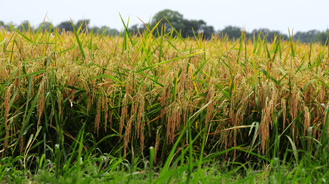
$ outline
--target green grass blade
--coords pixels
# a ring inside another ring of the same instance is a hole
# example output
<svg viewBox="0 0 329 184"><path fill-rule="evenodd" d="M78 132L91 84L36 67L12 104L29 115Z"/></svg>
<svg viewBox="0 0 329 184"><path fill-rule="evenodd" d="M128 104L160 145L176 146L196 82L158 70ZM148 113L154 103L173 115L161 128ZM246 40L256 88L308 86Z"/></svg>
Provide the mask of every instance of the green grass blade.
<svg viewBox="0 0 329 184"><path fill-rule="evenodd" d="M77 32L74 24L72 19L71 18L71 22L73 29L74 34L76 38L77 42L79 46L80 51L84 59L86 59L85 53L84 52L83 47L80 41L79 36Z"/></svg>
<svg viewBox="0 0 329 184"><path fill-rule="evenodd" d="M200 54L201 53L192 53L194 54L184 55L186 56L176 57L176 58L161 62L162 63L157 63L150 66L145 67L140 69L134 72L137 73L144 71L148 69L151 69L157 66L163 65L183 58L189 57Z"/></svg>
<svg viewBox="0 0 329 184"><path fill-rule="evenodd" d="M13 29L20 35L25 39L34 45L38 45L35 43L29 38L17 29L11 25L9 26Z"/></svg>

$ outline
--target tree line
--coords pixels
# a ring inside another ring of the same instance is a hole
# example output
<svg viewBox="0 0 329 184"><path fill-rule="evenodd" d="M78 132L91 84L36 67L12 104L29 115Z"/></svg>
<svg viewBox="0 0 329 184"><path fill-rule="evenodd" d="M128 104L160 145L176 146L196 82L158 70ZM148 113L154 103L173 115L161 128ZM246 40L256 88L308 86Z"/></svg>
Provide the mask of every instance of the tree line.
<svg viewBox="0 0 329 184"><path fill-rule="evenodd" d="M75 28L81 28L82 31L91 31L96 34L102 34L110 36L115 36L120 34L120 32L116 29L111 28L107 26L103 26L99 27L98 26L90 27L89 28L90 20L79 20L78 22L72 25L72 23L70 20L62 22L56 26L52 25L52 23L46 21L42 23L41 22L37 28L30 27L30 23L26 20L21 23L21 24L16 26L11 24L6 24L2 21L0 21L0 28L2 27L3 29L8 30L12 30L12 26L13 27L20 31L36 30L40 30L39 29L43 32L47 30L53 32L55 28L60 34L64 31L69 32L73 32L73 25L74 25Z"/></svg>
<svg viewBox="0 0 329 184"><path fill-rule="evenodd" d="M90 20L80 20L75 23L74 26L80 28L84 31L92 32L98 34L102 34L111 36L122 35L123 32L127 31L131 34L139 35L148 29L152 30L153 28L157 29L153 31L156 36L170 32L175 35L179 35L184 38L198 36L200 36L204 39L211 39L213 35L215 35L222 38L226 36L229 39L236 39L240 38L242 34L251 39L261 37L271 43L276 37L281 37L284 41L289 39L288 35L284 34L279 31L275 31L264 28L256 29L251 32L245 32L242 28L234 26L226 26L224 29L216 31L213 26L208 25L204 20L193 20L185 19L183 15L176 11L165 9L155 14L155 15L149 23L136 24L131 26L126 30L121 31L121 32L116 29L106 26L96 27L98 26L90 27ZM329 30L323 32L316 30L311 30L306 32L298 32L292 35L292 40L303 43L320 42L323 44L328 44ZM73 27L71 21L65 21L53 27L50 22L43 22L36 28L37 30L41 29L43 31L56 29L60 32L64 31L73 31ZM13 27L21 31L25 31L28 29L32 29L28 21L24 21L22 24ZM2 21L0 21L0 25L3 29L10 30L10 26Z"/></svg>

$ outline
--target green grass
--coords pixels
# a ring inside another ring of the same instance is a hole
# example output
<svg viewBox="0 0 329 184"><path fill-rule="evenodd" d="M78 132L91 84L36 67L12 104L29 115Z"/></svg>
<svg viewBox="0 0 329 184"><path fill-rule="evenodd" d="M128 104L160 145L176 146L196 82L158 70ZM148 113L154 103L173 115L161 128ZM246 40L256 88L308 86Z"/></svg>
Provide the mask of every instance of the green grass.
<svg viewBox="0 0 329 184"><path fill-rule="evenodd" d="M80 156L68 168L64 166L61 173L56 172L56 164L50 160L44 160L43 156L40 157L35 155L29 158L19 157L13 158L9 157L1 159L0 172L1 182L12 183L25 183L29 182L36 183L201 183L281 183L326 183L329 176L328 165L325 164L326 158L313 160L312 158L303 158L299 160L298 164L294 160L290 160L274 158L270 160L260 157L261 163L261 168L252 162L221 161L215 158L231 152L239 147L226 150L220 153L215 153L216 157L201 159L182 157L168 157L166 162L171 162L170 166L160 166L152 167L152 156L149 161L142 158L137 158L133 161L129 161L123 158L117 158L113 157L109 154L105 154L97 156L85 154L80 155L74 151L70 154L76 154ZM38 169L32 169L34 162ZM153 152L152 148L149 152ZM81 134L81 141L83 135Z"/></svg>

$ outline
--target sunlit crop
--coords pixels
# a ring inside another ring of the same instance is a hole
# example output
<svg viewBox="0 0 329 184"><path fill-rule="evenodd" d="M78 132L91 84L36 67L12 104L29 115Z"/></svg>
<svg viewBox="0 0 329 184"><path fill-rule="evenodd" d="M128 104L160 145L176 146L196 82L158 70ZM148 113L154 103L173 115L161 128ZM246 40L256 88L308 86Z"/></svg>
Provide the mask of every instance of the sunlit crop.
<svg viewBox="0 0 329 184"><path fill-rule="evenodd" d="M108 153L130 159L139 154L149 155L149 147L154 146L154 163L165 163L168 156L187 155L202 155L201 159L213 158L213 154L233 148L224 154L225 158L238 160L259 159L252 153L269 158L276 154L280 158L287 156L297 160L301 157L301 150L315 157L323 135L328 132L327 114L329 79L329 47L318 44L302 44L290 41L282 41L278 36L273 43L267 43L258 36L251 40L244 37L234 41L223 38L214 37L210 40L202 40L201 36L185 39L171 36L173 32L165 34L158 27L136 36L123 32L121 37L110 37L81 31L78 27L74 32L63 32L59 34L51 26L47 32L36 31L25 32L0 30L0 103L1 107L0 150L2 157L41 153L52 158L59 156L59 161L71 160L64 150L75 150L74 145L79 146L79 154L88 153ZM76 144L82 139L79 132L84 126L85 138L83 145ZM25 167L30 167L31 161L26 160Z"/></svg>

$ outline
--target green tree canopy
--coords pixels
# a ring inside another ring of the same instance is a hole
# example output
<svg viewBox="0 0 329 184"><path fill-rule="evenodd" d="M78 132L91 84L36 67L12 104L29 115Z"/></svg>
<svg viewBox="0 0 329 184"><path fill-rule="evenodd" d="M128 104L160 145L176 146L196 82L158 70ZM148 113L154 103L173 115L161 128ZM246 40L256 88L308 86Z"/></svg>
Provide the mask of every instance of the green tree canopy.
<svg viewBox="0 0 329 184"><path fill-rule="evenodd" d="M71 21L63 21L65 22L62 22L58 25L55 27L60 30L58 31L61 32L64 30L67 31L73 31L73 27Z"/></svg>
<svg viewBox="0 0 329 184"><path fill-rule="evenodd" d="M7 25L2 21L0 21L0 30L3 29L7 30L8 28L9 30L9 26Z"/></svg>
<svg viewBox="0 0 329 184"><path fill-rule="evenodd" d="M98 27L96 26L94 27L92 27L90 31L91 31L92 29L95 34L100 34L98 35L103 34L109 36L114 36L119 35L119 31L115 29L111 29L107 26Z"/></svg>
<svg viewBox="0 0 329 184"><path fill-rule="evenodd" d="M176 11L168 10L170 9L166 9L159 12L153 17L151 27L155 26L155 24L159 21L161 21L159 25L158 24L158 28L166 28L167 31L171 31L172 29L173 28L169 25L171 24L177 31L182 30L185 28L183 15ZM168 22L169 20L170 24Z"/></svg>
<svg viewBox="0 0 329 184"><path fill-rule="evenodd" d="M47 31L45 30L51 31L52 24L49 22L44 22L40 24L39 25L38 29L42 28L41 29L42 33L43 32Z"/></svg>
<svg viewBox="0 0 329 184"><path fill-rule="evenodd" d="M145 25L143 23L142 25L138 24L134 24L134 25L130 27L128 31L129 31L130 34L134 34L143 33L146 29Z"/></svg>
<svg viewBox="0 0 329 184"><path fill-rule="evenodd" d="M30 25L29 21L26 20L24 21L18 26L17 27L18 30L23 31L28 31L30 27Z"/></svg>
<svg viewBox="0 0 329 184"><path fill-rule="evenodd" d="M192 20L184 19L183 15L176 11L166 9L159 12L153 17L151 26L152 28L160 21L161 21L158 26L159 30L165 28L166 32L168 32L173 31L173 27L174 28L180 33L182 37L193 37L195 33L196 34L203 34L204 39L205 38L210 38L213 33L215 32L213 27L211 26L207 26L206 22L202 20ZM135 27L132 27L132 29L137 29L136 25ZM173 33L176 34L176 32Z"/></svg>
<svg viewBox="0 0 329 184"><path fill-rule="evenodd" d="M328 44L329 39L328 41L329 38L329 30L324 31L326 32L322 32L317 35L316 40L323 44L329 45Z"/></svg>
<svg viewBox="0 0 329 184"><path fill-rule="evenodd" d="M268 29L264 28L260 28L262 29L257 29L253 30L250 36L251 37L256 36L254 37L258 38L259 34L262 39L266 39L269 42L273 42L276 36L277 37L281 36L281 39L286 40L288 40L288 36L287 35L283 35L283 34L279 32L281 31L272 31Z"/></svg>
<svg viewBox="0 0 329 184"><path fill-rule="evenodd" d="M81 30L86 31L87 31L89 26L90 20L88 19L86 20L79 20L76 24L75 26L77 29L81 27Z"/></svg>
<svg viewBox="0 0 329 184"><path fill-rule="evenodd" d="M298 33L294 34L293 39L295 41L299 41L303 43L313 42L317 40L317 35L320 34L320 31L314 30L309 30L311 31L303 32L296 32Z"/></svg>
<svg viewBox="0 0 329 184"><path fill-rule="evenodd" d="M226 36L228 36L230 39L237 38L241 37L242 33L242 29L239 27L232 26L228 26L223 29L224 30L219 31L219 35L223 37Z"/></svg>

